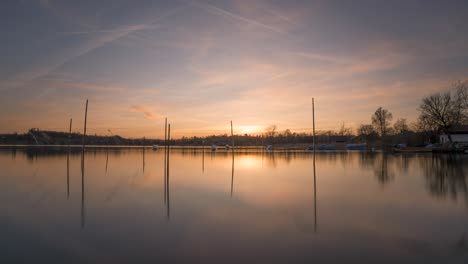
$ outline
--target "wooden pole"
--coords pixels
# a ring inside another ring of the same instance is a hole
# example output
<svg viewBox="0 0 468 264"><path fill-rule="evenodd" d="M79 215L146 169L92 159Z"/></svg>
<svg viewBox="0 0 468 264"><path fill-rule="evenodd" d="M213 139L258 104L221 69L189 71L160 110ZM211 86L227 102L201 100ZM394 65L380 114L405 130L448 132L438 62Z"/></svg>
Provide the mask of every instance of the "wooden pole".
<svg viewBox="0 0 468 264"><path fill-rule="evenodd" d="M71 141L71 137L72 123L72 119L71 117L69 124L69 129L68 142L68 146L70 146Z"/></svg>
<svg viewBox="0 0 468 264"><path fill-rule="evenodd" d="M314 184L314 232L317 232L317 197L316 178L316 144L315 125L315 118L314 99L312 96L312 111L313 131L313 164Z"/></svg>
<svg viewBox="0 0 468 264"><path fill-rule="evenodd" d="M81 227L84 228L85 224L85 213L84 204L85 200L84 187L85 183L84 182L84 169L85 157L84 153L85 147L85 141L87 124L87 120L88 102L88 98L86 101L85 113L84 128L82 143L82 156L81 163L82 181L82 185L81 214Z"/></svg>
<svg viewBox="0 0 468 264"><path fill-rule="evenodd" d="M231 119L231 133L232 147L232 151L234 151L234 144L233 129L233 124Z"/></svg>
<svg viewBox="0 0 468 264"><path fill-rule="evenodd" d="M234 146L233 129L233 124L231 119L231 131L232 147L232 167L231 184L231 198L232 196L233 192L233 188L234 172Z"/></svg>
<svg viewBox="0 0 468 264"><path fill-rule="evenodd" d="M167 116L165 119L165 130L164 141L164 145L167 146Z"/></svg>
<svg viewBox="0 0 468 264"><path fill-rule="evenodd" d="M314 99L312 96L312 111L313 127L313 150L315 155L316 150L316 146L315 131L315 121L314 104Z"/></svg>
<svg viewBox="0 0 468 264"><path fill-rule="evenodd" d="M87 119L88 103L88 98L86 101L85 113L84 126L84 130L82 142L82 147L84 151L85 145L86 130L87 128Z"/></svg>
<svg viewBox="0 0 468 264"><path fill-rule="evenodd" d="M170 136L171 124L168 124L168 128L167 139L168 143L167 143L169 147L170 145Z"/></svg>
<svg viewBox="0 0 468 264"><path fill-rule="evenodd" d="M165 118L165 122L164 147L164 204L166 204L167 196L167 117Z"/></svg>
<svg viewBox="0 0 468 264"><path fill-rule="evenodd" d="M71 137L72 123L72 119L70 119L69 128L68 143L67 160L67 199L68 199L70 195L69 182L69 165L70 149Z"/></svg>

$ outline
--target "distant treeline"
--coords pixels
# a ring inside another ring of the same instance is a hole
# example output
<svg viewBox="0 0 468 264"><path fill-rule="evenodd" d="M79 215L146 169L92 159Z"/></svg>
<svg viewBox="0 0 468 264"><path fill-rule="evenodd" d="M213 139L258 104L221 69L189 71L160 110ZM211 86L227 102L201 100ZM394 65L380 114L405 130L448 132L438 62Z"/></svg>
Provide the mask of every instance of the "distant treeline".
<svg viewBox="0 0 468 264"><path fill-rule="evenodd" d="M4 134L0 135L0 144L23 145L78 145L82 144L82 134L76 133L69 134L65 132L49 131L45 131L37 129L32 129L26 133L22 134L15 133L13 134ZM313 141L312 133L300 133L292 132L288 129L284 131L278 132L274 130L257 135L234 135L234 143L236 146L285 145L311 145ZM316 135L316 140L317 144L354 143L361 143L380 144L381 140L377 133L371 134L361 135L340 131L319 131ZM134 145L138 146L147 145L164 145L164 139L134 138L124 138L118 135L112 136L86 135L86 145ZM172 145L189 146L227 145L231 145L232 139L230 135L225 134L223 135L214 135L203 137L183 137L179 139L171 139L169 143ZM386 141L396 143L405 143L411 145L418 145L426 143L425 137L421 133L410 131L402 132L404 133L387 136Z"/></svg>
<svg viewBox="0 0 468 264"><path fill-rule="evenodd" d="M391 146L395 144L405 144L409 146L421 146L431 143L437 143L441 134L447 135L451 146L452 142L451 134L455 131L468 131L468 81L457 81L445 92L437 93L423 98L418 109L420 113L417 121L408 125L406 118L399 118L392 124L393 116L390 111L382 107L378 107L376 111L370 115L370 124L361 124L355 129L348 127L343 123L338 131L316 131L316 144L366 143L370 146L382 147ZM252 135L246 134L233 136L235 146L260 145L296 145L300 144L309 145L313 142L312 130L308 133L300 133L292 132L289 128L279 132L276 125L271 125L265 129L264 133ZM0 144L24 144L65 145L70 144L75 145L82 144L82 135L78 133L69 134L65 132L45 131L37 129L31 129L25 134L8 134L0 135ZM86 145L164 145L164 139L146 139L142 138L134 139L124 138L116 135L110 136L88 135L86 139ZM200 146L205 145L231 145L232 139L228 134L214 135L203 137L185 137L170 140L170 145Z"/></svg>

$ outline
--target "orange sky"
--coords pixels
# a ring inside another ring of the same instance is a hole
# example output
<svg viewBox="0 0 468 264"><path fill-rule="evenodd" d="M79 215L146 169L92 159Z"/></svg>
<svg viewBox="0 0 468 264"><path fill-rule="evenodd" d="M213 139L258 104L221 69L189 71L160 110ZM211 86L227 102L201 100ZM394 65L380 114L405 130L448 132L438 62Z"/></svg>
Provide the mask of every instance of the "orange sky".
<svg viewBox="0 0 468 264"><path fill-rule="evenodd" d="M235 134L263 132L265 127L275 124L279 130L290 129L297 132L310 132L312 128L310 98L316 97L316 122L318 130L338 129L343 122L351 127L370 122L370 115L380 106L389 109L395 117L415 121L418 114L417 109L422 97L448 88L453 81L468 79L468 34L466 30L466 3L455 1L448 3L426 1L401 4L384 2L336 3L332 1L238 1L172 1L168 3L144 1L127 4L109 3L82 3L71 1L17 1L6 5L9 15L0 18L6 42L0 44L0 68L0 133L23 132L33 128L67 131L69 117L74 119L74 131L82 131L85 98L90 99L88 132L105 135L110 128L113 133L128 137L159 137L163 135L164 117L169 117L174 137L229 133L232 119Z"/></svg>

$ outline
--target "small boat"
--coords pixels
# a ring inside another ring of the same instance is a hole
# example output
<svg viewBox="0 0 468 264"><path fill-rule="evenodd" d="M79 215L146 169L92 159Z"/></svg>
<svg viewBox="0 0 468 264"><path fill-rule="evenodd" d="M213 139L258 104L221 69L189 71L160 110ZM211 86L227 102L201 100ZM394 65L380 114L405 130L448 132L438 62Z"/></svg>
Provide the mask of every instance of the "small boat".
<svg viewBox="0 0 468 264"><path fill-rule="evenodd" d="M227 143L225 146L225 150L228 151L230 150L230 147Z"/></svg>
<svg viewBox="0 0 468 264"><path fill-rule="evenodd" d="M358 150L362 151L367 150L367 145L365 144L347 144L346 147L347 150Z"/></svg>
<svg viewBox="0 0 468 264"><path fill-rule="evenodd" d="M432 152L432 148L420 147L407 147L403 148L393 148L394 152L402 153L405 152L411 153L420 152Z"/></svg>
<svg viewBox="0 0 468 264"><path fill-rule="evenodd" d="M159 150L159 145L153 145L152 148L154 150Z"/></svg>
<svg viewBox="0 0 468 264"><path fill-rule="evenodd" d="M320 145L319 145L318 149L321 150L336 150L336 145L330 144L322 144Z"/></svg>
<svg viewBox="0 0 468 264"><path fill-rule="evenodd" d="M213 152L217 150L217 146L213 144L212 146L211 144L211 151L213 151Z"/></svg>
<svg viewBox="0 0 468 264"><path fill-rule="evenodd" d="M271 145L267 145L266 148L266 150L270 151L273 150L273 146Z"/></svg>
<svg viewBox="0 0 468 264"><path fill-rule="evenodd" d="M307 151L313 151L314 150L314 146L312 145L311 145L307 147L306 150Z"/></svg>

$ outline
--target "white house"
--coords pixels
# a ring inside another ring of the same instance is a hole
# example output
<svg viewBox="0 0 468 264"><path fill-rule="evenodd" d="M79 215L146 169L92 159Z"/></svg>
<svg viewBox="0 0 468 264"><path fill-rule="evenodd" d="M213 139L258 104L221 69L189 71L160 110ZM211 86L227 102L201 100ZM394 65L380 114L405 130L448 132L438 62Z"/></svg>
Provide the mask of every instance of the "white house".
<svg viewBox="0 0 468 264"><path fill-rule="evenodd" d="M457 143L467 143L468 145L468 128L464 128L462 129L454 130L451 134L452 142ZM449 139L447 135L446 134L442 134L441 136L440 134L440 143L445 143L449 142Z"/></svg>

